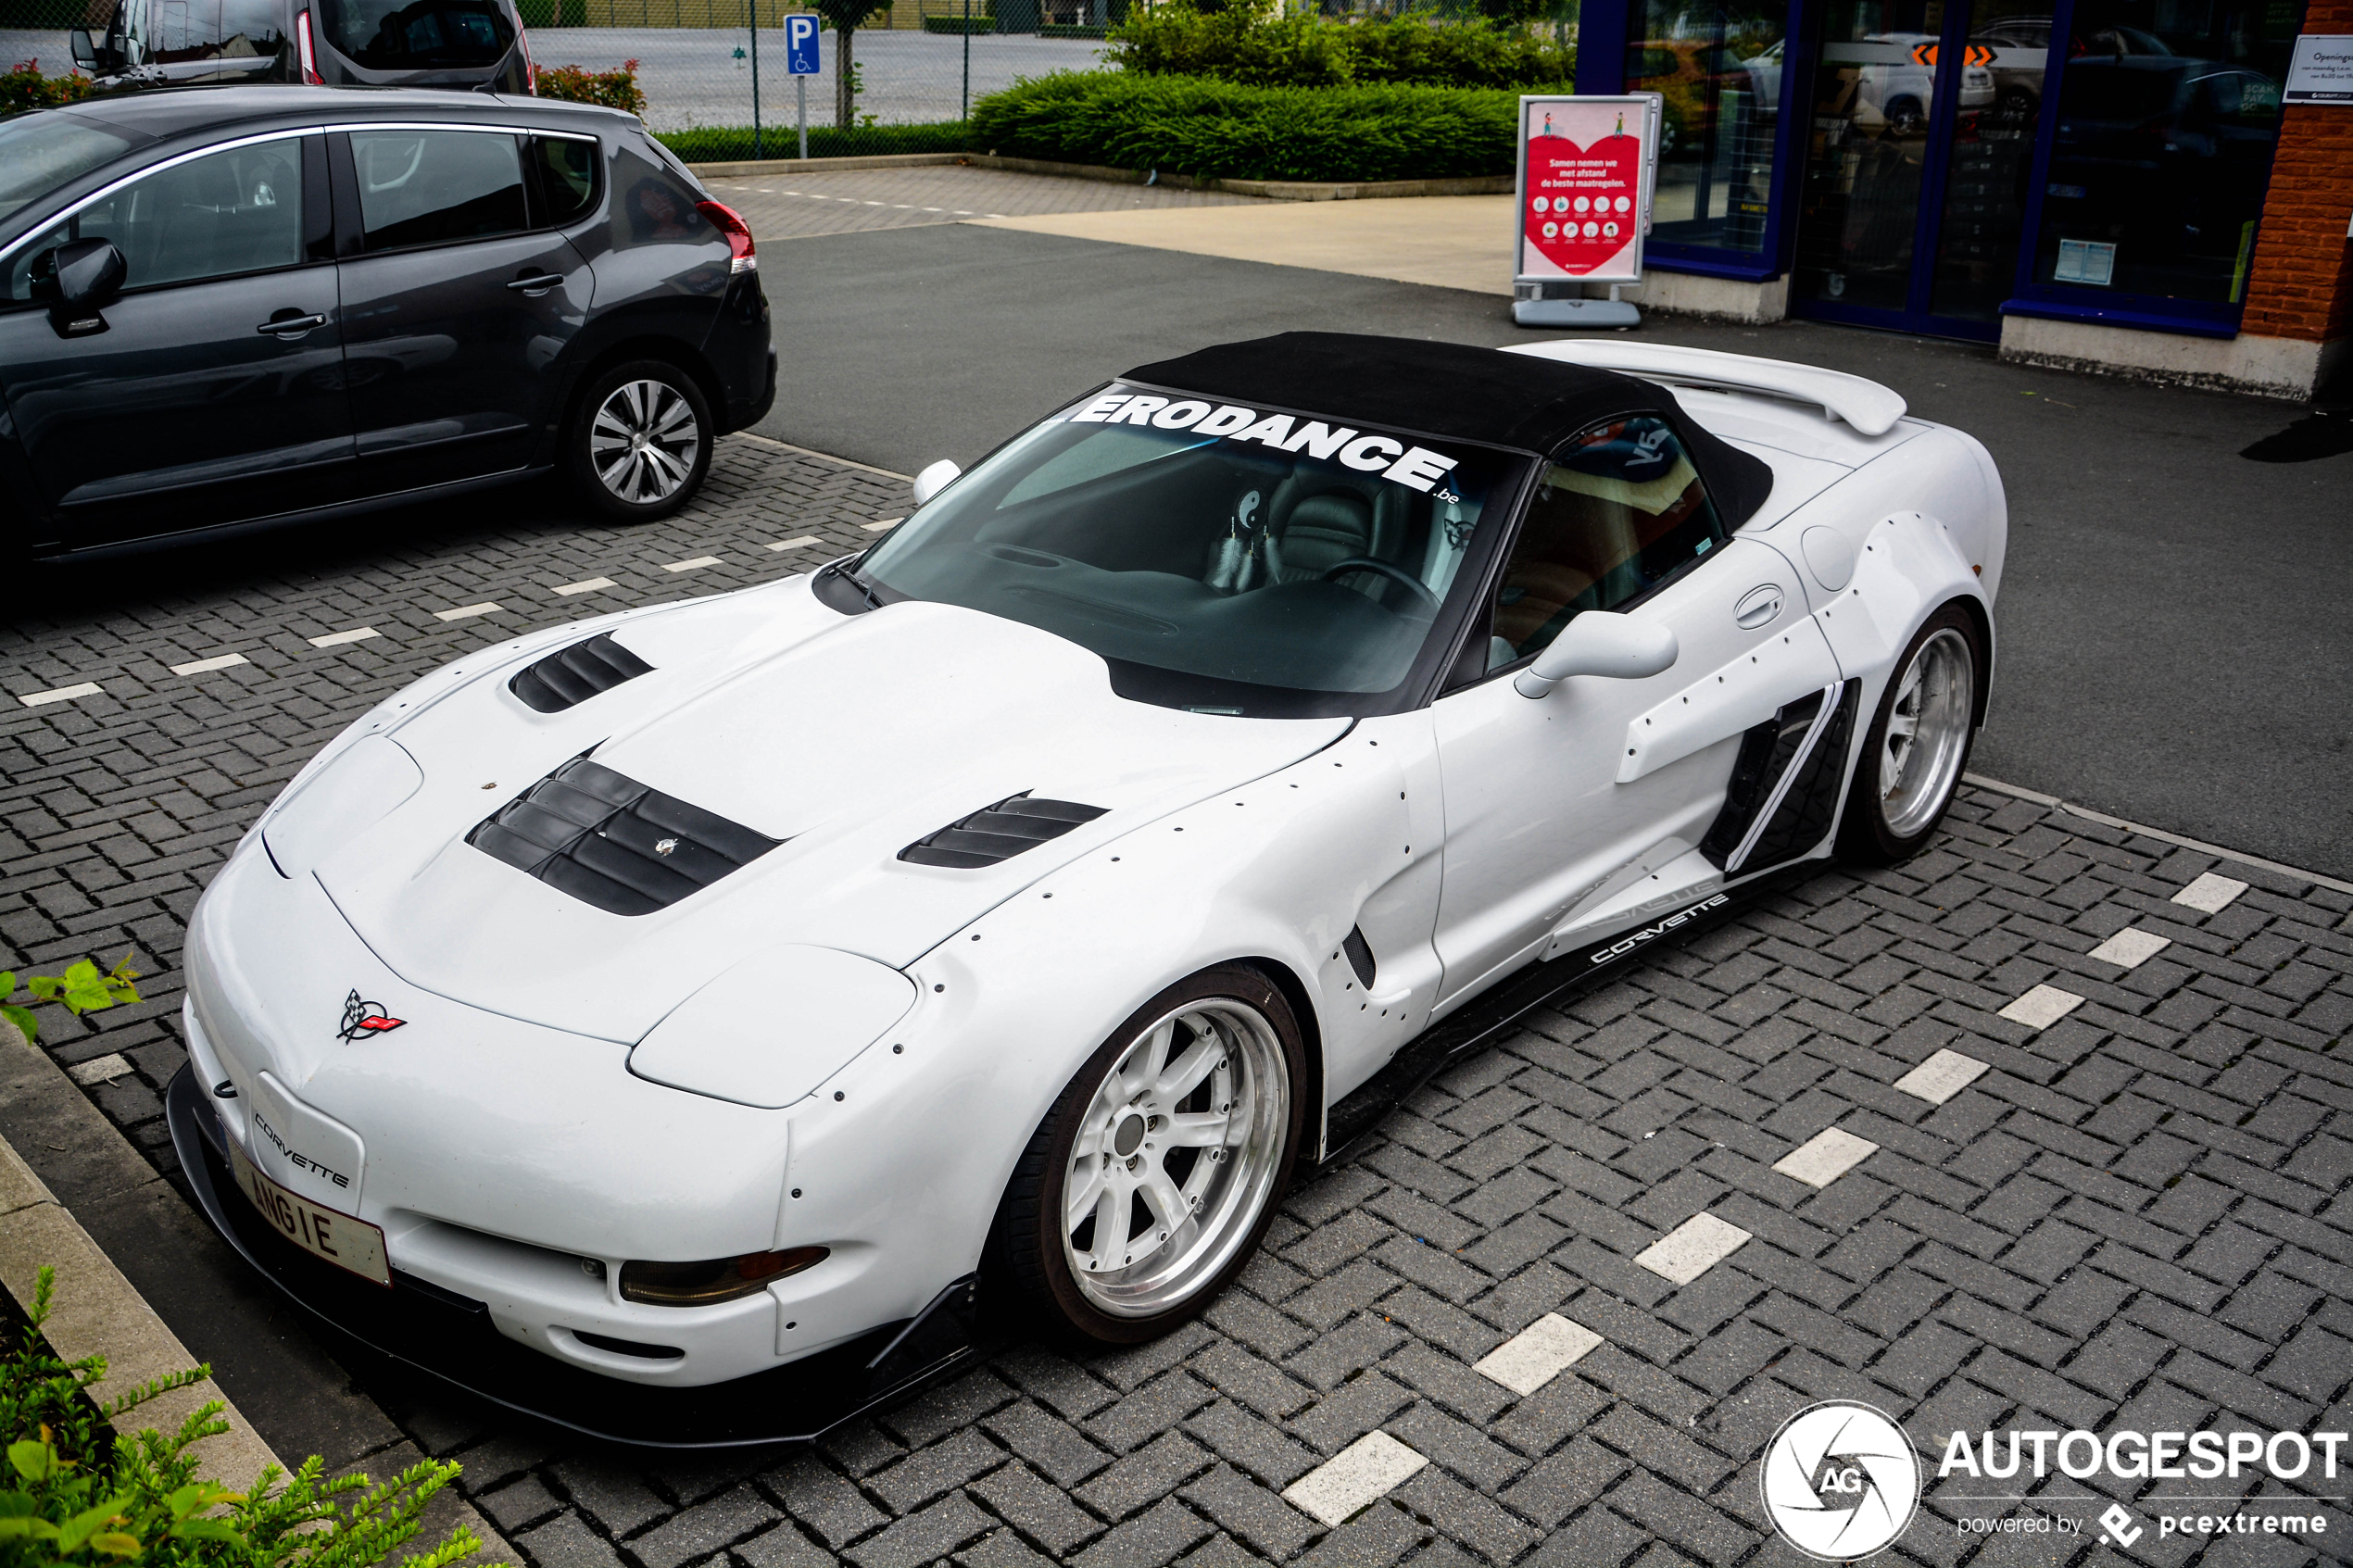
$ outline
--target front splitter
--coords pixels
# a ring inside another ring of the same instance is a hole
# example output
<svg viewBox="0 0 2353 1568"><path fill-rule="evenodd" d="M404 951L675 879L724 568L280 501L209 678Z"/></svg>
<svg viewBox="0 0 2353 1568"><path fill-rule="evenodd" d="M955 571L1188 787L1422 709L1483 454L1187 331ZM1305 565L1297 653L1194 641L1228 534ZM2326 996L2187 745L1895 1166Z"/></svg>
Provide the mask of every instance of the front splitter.
<svg viewBox="0 0 2353 1568"><path fill-rule="evenodd" d="M916 1318L882 1325L847 1344L745 1378L697 1387L661 1388L605 1377L547 1357L498 1333L484 1306L395 1271L390 1290L336 1269L288 1242L237 1193L226 1163L225 1138L210 1096L184 1064L167 1089L166 1112L175 1151L195 1198L215 1228L263 1277L345 1337L449 1386L525 1415L606 1441L666 1449L724 1449L808 1443L859 1414L901 1399L973 1359L974 1281L957 1280Z"/></svg>

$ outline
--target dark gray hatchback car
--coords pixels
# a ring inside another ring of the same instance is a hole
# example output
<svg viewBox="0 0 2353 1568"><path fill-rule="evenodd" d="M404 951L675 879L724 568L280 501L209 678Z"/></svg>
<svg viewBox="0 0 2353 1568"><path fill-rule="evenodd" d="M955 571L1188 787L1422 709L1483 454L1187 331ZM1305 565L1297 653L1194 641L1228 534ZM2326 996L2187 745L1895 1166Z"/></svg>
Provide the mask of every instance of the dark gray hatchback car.
<svg viewBox="0 0 2353 1568"><path fill-rule="evenodd" d="M613 520L651 519L683 506L706 473L714 438L762 418L775 395L769 318L749 230L629 115L579 106L474 93L284 86L145 91L0 120L0 498L17 548L44 556L393 504L560 470L592 508Z"/></svg>

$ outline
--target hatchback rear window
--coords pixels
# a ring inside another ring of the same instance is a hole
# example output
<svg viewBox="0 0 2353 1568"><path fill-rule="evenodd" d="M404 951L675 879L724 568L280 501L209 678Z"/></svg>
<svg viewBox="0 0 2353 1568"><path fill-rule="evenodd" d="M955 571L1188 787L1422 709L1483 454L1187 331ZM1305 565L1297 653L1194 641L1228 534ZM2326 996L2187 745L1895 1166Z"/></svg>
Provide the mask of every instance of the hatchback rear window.
<svg viewBox="0 0 2353 1568"><path fill-rule="evenodd" d="M404 5L393 0L328 0L321 8L327 42L364 69L390 70L496 66L514 44L515 28L499 0L415 0Z"/></svg>

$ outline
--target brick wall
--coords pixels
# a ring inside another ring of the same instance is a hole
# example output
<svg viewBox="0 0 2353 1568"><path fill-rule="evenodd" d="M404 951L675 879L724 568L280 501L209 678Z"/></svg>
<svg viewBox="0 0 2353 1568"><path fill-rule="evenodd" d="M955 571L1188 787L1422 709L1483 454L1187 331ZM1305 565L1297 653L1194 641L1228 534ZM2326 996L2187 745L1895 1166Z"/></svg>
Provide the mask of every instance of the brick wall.
<svg viewBox="0 0 2353 1568"><path fill-rule="evenodd" d="M2241 331L2245 333L2326 343L2353 333L2353 242L2347 242L2348 219L2353 217L2353 106L2302 106L2286 109L2253 262ZM2311 0L2303 31L2312 33L2353 33L2353 0Z"/></svg>

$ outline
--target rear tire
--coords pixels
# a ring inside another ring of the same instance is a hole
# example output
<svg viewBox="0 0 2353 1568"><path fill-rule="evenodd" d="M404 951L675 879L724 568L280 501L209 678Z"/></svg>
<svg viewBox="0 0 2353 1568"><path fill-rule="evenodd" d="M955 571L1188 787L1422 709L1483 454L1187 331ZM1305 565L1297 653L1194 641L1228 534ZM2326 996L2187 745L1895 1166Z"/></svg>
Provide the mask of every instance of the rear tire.
<svg viewBox="0 0 2353 1568"><path fill-rule="evenodd" d="M614 366L592 381L566 433L562 467L575 496L601 517L617 521L646 522L672 515L695 495L710 466L714 428L708 402L695 378L674 364L648 358Z"/></svg>
<svg viewBox="0 0 2353 1568"><path fill-rule="evenodd" d="M1846 796L1838 839L1839 857L1859 864L1890 866L1916 855L1933 836L1956 793L1973 745L1977 697L1985 660L1975 621L1960 605L1948 605L1929 619L1906 646L1879 703Z"/></svg>
<svg viewBox="0 0 2353 1568"><path fill-rule="evenodd" d="M1253 968L1220 964L1171 987L1139 1010L1088 1059L1038 1127L1017 1165L991 1231L987 1265L1000 1300L1017 1310L1011 1323L1099 1346L1132 1345L1164 1335L1203 1311L1252 1258L1292 1174L1306 1126L1306 1062L1299 1028L1283 994Z"/></svg>

